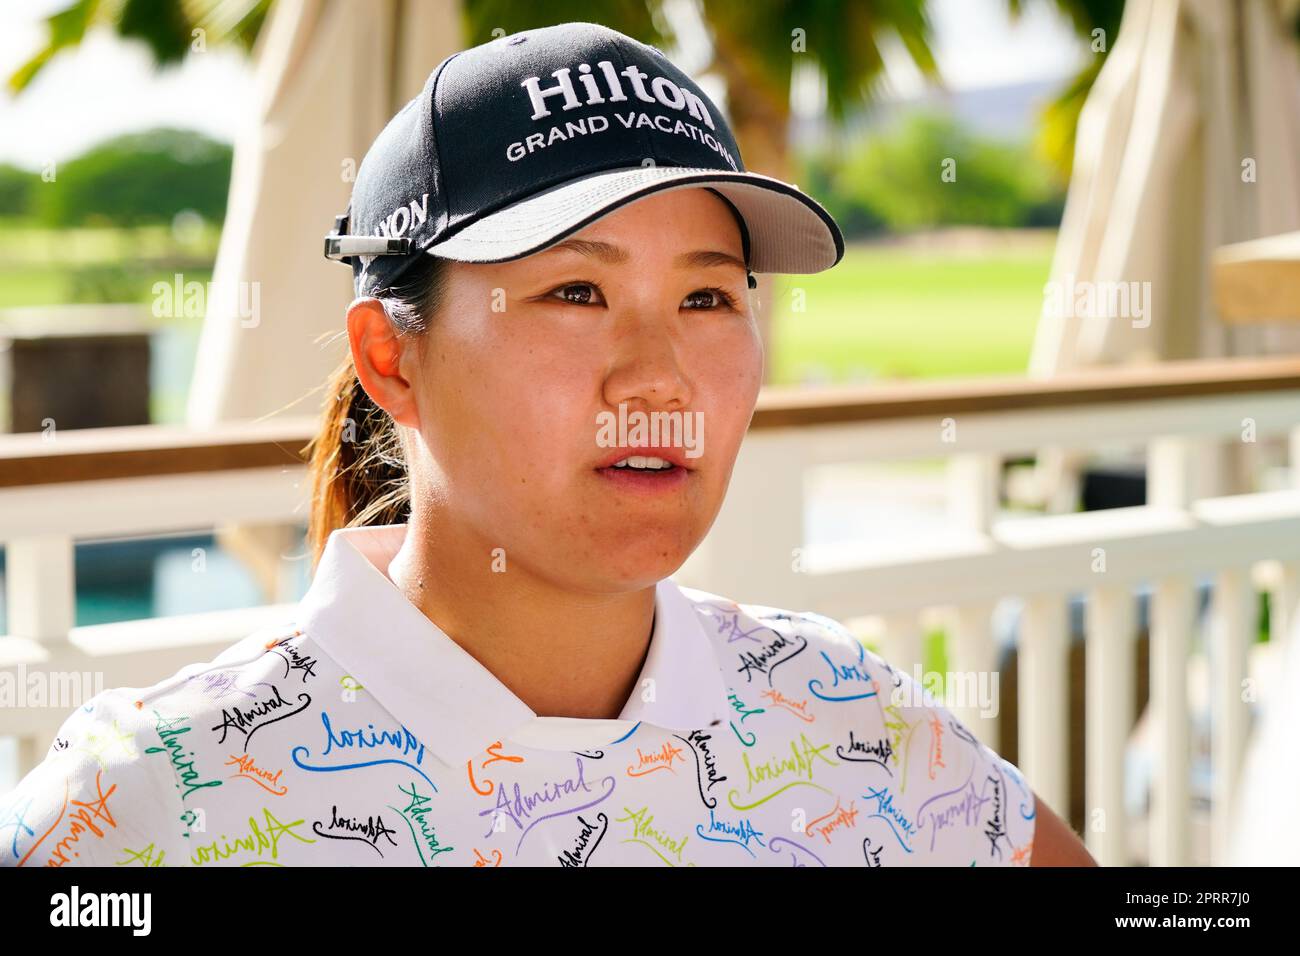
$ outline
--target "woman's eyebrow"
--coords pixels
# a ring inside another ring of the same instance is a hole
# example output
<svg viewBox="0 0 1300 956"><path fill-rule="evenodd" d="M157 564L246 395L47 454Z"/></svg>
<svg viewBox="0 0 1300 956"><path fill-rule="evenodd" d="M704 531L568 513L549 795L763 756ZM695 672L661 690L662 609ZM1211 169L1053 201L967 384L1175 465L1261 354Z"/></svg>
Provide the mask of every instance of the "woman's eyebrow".
<svg viewBox="0 0 1300 956"><path fill-rule="evenodd" d="M601 241L570 238L555 244L545 249L543 253L547 252L570 251L599 260L607 264L620 264L629 261L631 257L629 252L621 247Z"/></svg>
<svg viewBox="0 0 1300 956"><path fill-rule="evenodd" d="M747 267L743 261L732 254L720 251L706 250L700 250L679 255L675 260L677 265L687 267L707 267L719 265L731 265L747 272Z"/></svg>
<svg viewBox="0 0 1300 956"><path fill-rule="evenodd" d="M600 260L607 264L622 264L631 261L631 253L622 247L602 241L571 238L552 245L539 254L548 252L569 251ZM747 271L745 263L739 258L729 253L713 250L698 250L677 255L674 263L680 267L707 267L719 265L731 265Z"/></svg>

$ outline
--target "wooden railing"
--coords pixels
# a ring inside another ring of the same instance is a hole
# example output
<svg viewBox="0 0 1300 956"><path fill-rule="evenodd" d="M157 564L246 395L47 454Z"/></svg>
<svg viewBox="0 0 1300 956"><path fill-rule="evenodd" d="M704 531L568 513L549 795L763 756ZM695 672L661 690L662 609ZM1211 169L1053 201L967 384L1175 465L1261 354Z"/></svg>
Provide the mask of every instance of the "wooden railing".
<svg viewBox="0 0 1300 956"><path fill-rule="evenodd" d="M923 625L937 615L948 622L949 669L971 677L998 671L991 612L1001 598L1025 602L1018 634L1018 762L1036 791L1053 806L1064 805L1069 749L1067 703L1068 600L1087 595L1086 839L1102 863L1129 862L1123 788L1125 743L1134 721L1134 588L1152 587L1150 663L1155 770L1149 860L1157 865L1189 862L1189 707L1187 698L1197 576L1211 575L1215 781L1212 858L1219 858L1246 740L1249 710L1240 690L1247 673L1258 581L1271 591L1273 634L1287 639L1300 617L1300 482L1285 490L1210 497L1197 495L1197 465L1205 449L1249 436L1289 438L1292 475L1300 471L1300 358L1171 363L1157 367L1086 372L1040 382L1018 378L764 391L735 468L726 502L706 540L676 576L678 582L744 601L818 612L849 622L873 614L885 623L878 636L892 665L909 673L920 663ZM0 540L6 547L9 635L0 639L0 669L101 674L105 686L144 685L215 654L262 621L287 616L290 606L92 627L74 627L73 545L82 538L306 519L301 452L315 420L286 419L199 431L162 427L0 437ZM947 461L951 533L940 540L817 552L806 547L804 482L810 468L829 464L935 458ZM1138 443L1148 450L1147 506L1031 517L1004 517L997 506L1003 460L1058 448L1086 449L1114 442ZM18 736L23 770L37 761L65 713L55 708L0 709L0 735ZM955 706L958 716L996 749L999 725L970 706Z"/></svg>

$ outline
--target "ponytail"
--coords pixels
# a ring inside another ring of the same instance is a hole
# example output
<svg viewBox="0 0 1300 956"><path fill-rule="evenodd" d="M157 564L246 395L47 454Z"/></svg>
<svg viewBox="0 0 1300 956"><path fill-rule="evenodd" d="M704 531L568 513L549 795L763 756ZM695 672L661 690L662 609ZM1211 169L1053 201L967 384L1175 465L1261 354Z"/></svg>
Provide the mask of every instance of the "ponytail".
<svg viewBox="0 0 1300 956"><path fill-rule="evenodd" d="M308 539L314 569L332 532L341 528L402 523L409 517L409 484L401 437L390 415L374 403L360 383L349 352L327 382L320 428L307 447L311 494ZM400 335L422 334L442 301L446 282L446 260L425 255L410 271L404 283L376 295Z"/></svg>

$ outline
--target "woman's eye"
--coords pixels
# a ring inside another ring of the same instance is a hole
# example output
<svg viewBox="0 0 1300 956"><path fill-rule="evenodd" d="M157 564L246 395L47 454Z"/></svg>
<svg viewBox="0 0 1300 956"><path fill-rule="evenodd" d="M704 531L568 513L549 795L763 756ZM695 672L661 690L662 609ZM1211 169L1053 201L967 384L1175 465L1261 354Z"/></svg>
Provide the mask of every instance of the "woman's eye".
<svg viewBox="0 0 1300 956"><path fill-rule="evenodd" d="M734 308L734 302L731 296L722 289L714 288L706 288L697 290L689 294L684 302L702 301L696 297L703 296L702 308L707 309L713 308L728 307Z"/></svg>
<svg viewBox="0 0 1300 956"><path fill-rule="evenodd" d="M683 301L683 307L695 310L705 310L719 308L735 308L734 298L722 288L702 288L690 293ZM602 304L604 300L594 282L574 282L555 288L549 295L558 297L569 304L582 305Z"/></svg>
<svg viewBox="0 0 1300 956"><path fill-rule="evenodd" d="M591 292L597 288L593 283L583 282L576 282L564 285L553 290L551 295L558 295L570 304L585 305L594 304Z"/></svg>

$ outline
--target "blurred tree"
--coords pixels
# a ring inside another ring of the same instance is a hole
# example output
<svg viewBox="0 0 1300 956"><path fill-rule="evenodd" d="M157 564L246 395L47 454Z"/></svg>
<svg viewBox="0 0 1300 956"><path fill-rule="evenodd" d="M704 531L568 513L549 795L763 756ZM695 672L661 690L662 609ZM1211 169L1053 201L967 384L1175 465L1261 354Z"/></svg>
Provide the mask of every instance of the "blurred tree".
<svg viewBox="0 0 1300 956"><path fill-rule="evenodd" d="M82 224L131 225L155 222L169 223L180 210L192 209L210 221L220 221L224 216L232 162L232 147L194 131L161 129L120 136L99 144L78 157L60 164L56 172L60 189L36 189L36 214L48 226L65 226Z"/></svg>
<svg viewBox="0 0 1300 956"><path fill-rule="evenodd" d="M31 210L35 177L31 172L9 164L0 164L0 217L21 217L27 215Z"/></svg>
<svg viewBox="0 0 1300 956"><path fill-rule="evenodd" d="M1051 2L1069 20L1090 54L1088 61L1057 96L1043 108L1035 142L1037 150L1054 168L1062 183L1068 182L1071 173L1078 117L1089 92L1118 34L1125 0L1006 0L1013 18L1020 16L1030 3Z"/></svg>
<svg viewBox="0 0 1300 956"><path fill-rule="evenodd" d="M803 152L800 157L799 181L810 194L815 196L835 219L848 239L860 238L888 231L889 226L880 214L856 196L851 188L846 188L841 173L845 158L838 152L828 149Z"/></svg>
<svg viewBox="0 0 1300 956"><path fill-rule="evenodd" d="M829 195L837 208L852 212L851 220L879 221L892 230L905 231L945 225L1025 226L1048 215L1053 199L1059 203L1059 192L1048 168L1030 155L1029 148L978 137L949 116L919 113L906 116L894 129L870 136L861 146L848 151L846 159L829 174Z"/></svg>
<svg viewBox="0 0 1300 956"><path fill-rule="evenodd" d="M46 18L48 33L46 44L8 78L8 87L15 93L24 90L59 51L79 45L90 29L104 25L123 37L141 40L150 51L157 65L178 63L192 50L217 45L234 44L246 50L251 48L267 16L272 0L75 0L70 5Z"/></svg>
<svg viewBox="0 0 1300 956"><path fill-rule="evenodd" d="M712 37L713 63L726 82L732 124L750 167L789 180L792 174L787 136L791 77L796 56L808 56L825 76L828 116L838 122L846 109L872 97L883 74L882 43L898 41L925 75L937 79L926 0L696 0ZM274 0L75 0L69 6L45 19L50 30L46 44L7 79L11 91L22 91L58 51L78 45L90 28L102 25L145 43L158 64L178 63L199 41L206 45L234 44L251 50ZM651 44L672 44L672 30L660 11L662 0L549 0L545 5L515 0L462 0L467 44L488 40L495 26L510 32L570 20L596 20ZM1124 0L1005 0L1013 16L1018 16L1032 3L1052 3L1072 24L1091 51L1097 44L1095 31L1101 30L1103 47L1043 111L1036 145L1066 180L1070 172L1078 112L1118 31Z"/></svg>
<svg viewBox="0 0 1300 956"><path fill-rule="evenodd" d="M808 57L826 77L827 112L834 122L842 119L846 109L871 98L883 73L882 43L899 42L923 73L934 78L938 74L929 44L931 27L923 0L696 0L712 41L713 59L704 69L716 69L726 82L729 116L749 167L788 180L790 168L787 134L792 72L798 57ZM77 0L45 19L49 30L46 44L8 78L10 90L21 92L59 51L78 45L90 29L105 25L124 37L142 40L158 65L180 62L195 45L235 44L250 50L267 17L272 0ZM491 40L495 27L510 32L573 20L597 21L648 43L664 46L675 42L671 26L662 11L662 0L549 0L544 4L505 0L461 0L467 46ZM1023 0L1009 0L1017 9Z"/></svg>

